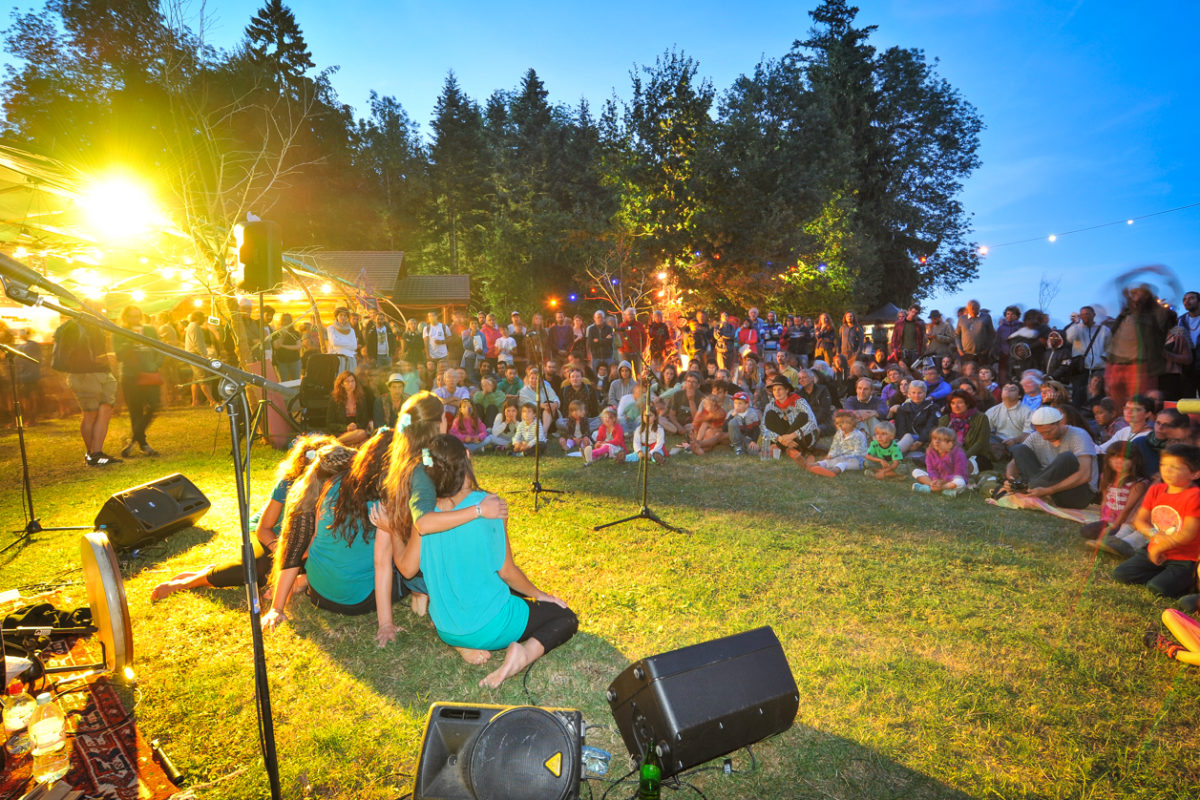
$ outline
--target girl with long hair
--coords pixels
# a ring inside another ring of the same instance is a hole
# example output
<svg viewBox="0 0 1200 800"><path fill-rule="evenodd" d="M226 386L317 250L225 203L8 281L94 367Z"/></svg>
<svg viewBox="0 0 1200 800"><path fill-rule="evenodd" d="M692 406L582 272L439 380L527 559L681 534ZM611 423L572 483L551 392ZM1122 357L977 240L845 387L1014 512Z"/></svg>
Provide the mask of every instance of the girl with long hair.
<svg viewBox="0 0 1200 800"><path fill-rule="evenodd" d="M346 445L354 446L366 440L373 427L374 400L369 390L359 381L354 373L344 370L336 377L332 393L332 403L328 411L327 426L328 430Z"/></svg>
<svg viewBox="0 0 1200 800"><path fill-rule="evenodd" d="M426 444L428 479L434 488L437 507L442 517L461 512L468 519L440 535L411 537L399 563L401 574L411 577L422 572L431 596L430 612L439 637L457 650L467 662L478 666L489 660L492 650L505 649L504 663L479 681L479 686L496 687L575 635L579 621L563 600L539 590L515 562L504 521L480 518L475 510L486 498L475 480L469 455L460 441L449 435L438 435Z"/></svg>
<svg viewBox="0 0 1200 800"><path fill-rule="evenodd" d="M300 478L314 459L319 448L335 441L332 437L322 434L298 437L275 471L276 483L267 505L249 521L256 524L254 548L257 577L260 588L265 586L272 569L273 554L280 535L284 508L288 492L293 482ZM160 600L177 591L208 587L227 588L244 585L243 563L239 559L220 566L210 565L198 570L185 571L153 588L151 594L152 601Z"/></svg>

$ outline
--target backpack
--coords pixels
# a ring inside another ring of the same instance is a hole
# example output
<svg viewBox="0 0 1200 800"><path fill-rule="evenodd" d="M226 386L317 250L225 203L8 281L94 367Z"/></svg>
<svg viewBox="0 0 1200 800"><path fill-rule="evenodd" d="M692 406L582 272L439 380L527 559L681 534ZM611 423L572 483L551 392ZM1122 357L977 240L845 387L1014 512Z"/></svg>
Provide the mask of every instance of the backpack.
<svg viewBox="0 0 1200 800"><path fill-rule="evenodd" d="M54 331L51 367L56 371L70 373L83 373L96 371L95 360L91 346L91 342L82 327L77 321L68 319Z"/></svg>

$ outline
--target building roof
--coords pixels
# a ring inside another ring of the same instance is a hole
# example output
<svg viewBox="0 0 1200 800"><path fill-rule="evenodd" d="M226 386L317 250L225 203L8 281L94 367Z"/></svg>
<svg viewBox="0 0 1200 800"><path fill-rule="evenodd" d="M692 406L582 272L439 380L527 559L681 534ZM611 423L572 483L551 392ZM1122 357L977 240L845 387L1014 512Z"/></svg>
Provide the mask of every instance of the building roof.
<svg viewBox="0 0 1200 800"><path fill-rule="evenodd" d="M398 281L392 296L394 302L401 307L436 308L449 305L468 305L470 300L470 277L466 275L410 275Z"/></svg>
<svg viewBox="0 0 1200 800"><path fill-rule="evenodd" d="M402 274L404 251L316 251L302 254L288 254L297 260L322 272L355 285L365 284L366 289L384 296L391 294Z"/></svg>

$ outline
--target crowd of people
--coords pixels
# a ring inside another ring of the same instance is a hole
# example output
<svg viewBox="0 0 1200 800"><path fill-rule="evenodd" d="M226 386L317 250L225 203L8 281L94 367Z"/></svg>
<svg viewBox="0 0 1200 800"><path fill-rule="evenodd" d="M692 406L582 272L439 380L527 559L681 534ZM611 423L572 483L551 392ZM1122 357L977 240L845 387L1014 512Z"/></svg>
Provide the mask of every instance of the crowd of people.
<svg viewBox="0 0 1200 800"><path fill-rule="evenodd" d="M889 325L864 325L848 310L837 326L828 314L810 318L759 312L680 315L595 312L591 319L512 312L503 324L492 312L400 323L377 311L363 318L342 307L323 335L311 325L247 313L244 327L284 380L303 380L311 353L334 355L339 365L322 439L300 445L308 464L300 474L295 448L271 502L259 523L263 558L279 539L272 563L275 602L267 624L284 619L284 603L300 583L319 606L345 613L379 612L381 642L394 634L389 599L406 590L428 601L440 634L472 661L506 638L512 663L525 663L564 641L563 603L535 589L511 560L501 524L458 537L411 535L444 532L483 519L503 519L502 503L478 492L467 454L566 455L583 463L700 458L716 453L766 460L788 459L807 472L828 479L858 471L918 493L949 497L983 488L996 500L1033 500L1070 510L1099 503L1099 523L1083 526L1086 542L1123 559L1114 576L1196 605L1196 563L1200 548L1200 429L1173 401L1196 397L1200 381L1200 294L1188 292L1178 315L1142 286L1130 289L1119 315L1103 321L1086 305L1058 330L1041 311L1006 307L998 323L974 300L948 318L910 306ZM161 383L142 377L162 365L133 346L117 354L132 430L122 455L152 452L145 435ZM472 623L433 582L444 587L476 579L459 573L450 543L461 539L475 549L471 568L500 576L481 608L516 616L490 623L491 638L466 635ZM73 372L67 377L83 412L88 464L112 463L95 431L106 423L117 381ZM209 570L182 575L157 591L220 583ZM187 346L220 347L193 319L179 337ZM509 589L537 601L528 617L505 598ZM126 309L121 324L145 331L138 309ZM83 327L87 355L107 352ZM289 541L287 519L306 519ZM423 434L414 434L413 413L419 407ZM194 382L193 402L202 403L203 383Z"/></svg>

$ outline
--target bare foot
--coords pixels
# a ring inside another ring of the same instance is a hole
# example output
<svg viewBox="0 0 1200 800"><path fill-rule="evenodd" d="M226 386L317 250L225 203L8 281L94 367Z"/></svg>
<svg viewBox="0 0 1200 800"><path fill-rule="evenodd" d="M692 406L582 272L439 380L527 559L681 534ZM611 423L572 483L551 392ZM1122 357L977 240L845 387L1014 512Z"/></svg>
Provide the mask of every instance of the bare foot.
<svg viewBox="0 0 1200 800"><path fill-rule="evenodd" d="M207 576L212 567L208 566L200 570L181 573L173 578L154 587L151 592L151 598L152 602L160 600L177 591L191 589L209 585Z"/></svg>
<svg viewBox="0 0 1200 800"><path fill-rule="evenodd" d="M417 592L412 592L411 609L416 616L423 617L427 614L429 602L429 595Z"/></svg>
<svg viewBox="0 0 1200 800"><path fill-rule="evenodd" d="M455 649L467 663L474 665L482 665L488 661L491 657L491 651L456 646Z"/></svg>
<svg viewBox="0 0 1200 800"><path fill-rule="evenodd" d="M486 686L494 689L499 687L504 680L517 674L534 662L544 654L544 648L540 642L535 639L531 638L523 642L514 642L507 647L503 664L479 682L479 686Z"/></svg>

